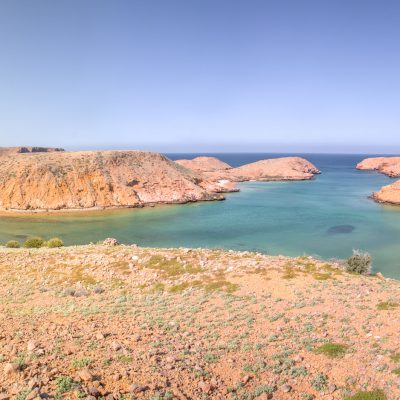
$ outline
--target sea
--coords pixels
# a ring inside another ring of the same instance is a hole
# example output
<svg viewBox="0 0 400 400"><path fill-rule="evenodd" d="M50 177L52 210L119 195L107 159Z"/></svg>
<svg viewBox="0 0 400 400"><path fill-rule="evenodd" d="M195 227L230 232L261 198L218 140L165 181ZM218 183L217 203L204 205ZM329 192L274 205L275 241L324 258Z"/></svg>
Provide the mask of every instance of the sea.
<svg viewBox="0 0 400 400"><path fill-rule="evenodd" d="M266 153L220 154L166 154L170 159L191 158L200 155L215 156L233 166L238 166L262 159L294 155L304 157L318 167L322 173L309 181L283 182L249 182L239 184L240 192L227 194L224 202L202 202L183 205L173 205L81 214L40 216L0 217L0 242L17 239L22 242L29 236L36 235L48 238L56 236L62 238L66 245L86 244L110 237L118 239L121 243L152 247L200 247L255 251L267 254L295 256L311 255L327 259L346 259L356 249L369 252L373 258L373 270L382 272L385 276L400 279L400 207L377 204L370 197L371 193L396 180L375 172L358 171L354 168L358 162L373 155L353 154L270 154Z"/></svg>

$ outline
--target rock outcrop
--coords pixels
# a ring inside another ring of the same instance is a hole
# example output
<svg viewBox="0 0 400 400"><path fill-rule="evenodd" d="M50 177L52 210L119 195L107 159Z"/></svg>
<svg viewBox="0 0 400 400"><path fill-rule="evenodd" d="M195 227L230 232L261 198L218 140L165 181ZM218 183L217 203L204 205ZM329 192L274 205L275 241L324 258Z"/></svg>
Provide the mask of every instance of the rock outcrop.
<svg viewBox="0 0 400 400"><path fill-rule="evenodd" d="M372 194L372 198L376 201L380 203L392 204L396 205L400 205L400 181L397 181L392 184L382 187L379 191Z"/></svg>
<svg viewBox="0 0 400 400"><path fill-rule="evenodd" d="M196 171L203 172L210 172L226 170L233 169L230 165L222 161L215 157L209 157L204 156L200 157L197 157L191 160L185 159L175 161L184 167L189 168Z"/></svg>
<svg viewBox="0 0 400 400"><path fill-rule="evenodd" d="M192 160L177 160L176 162L187 167L200 172L209 180L215 183L220 189L220 191L231 191L235 190L235 182L254 181L275 181L298 180L307 180L311 179L320 172L315 166L308 161L300 157L287 157L262 160L234 168L214 157L198 157Z"/></svg>
<svg viewBox="0 0 400 400"><path fill-rule="evenodd" d="M23 146L21 147L0 147L0 156L7 155L17 154L34 153L39 153L58 152L62 152L66 150L59 148L39 147L35 147Z"/></svg>
<svg viewBox="0 0 400 400"><path fill-rule="evenodd" d="M388 176L393 177L400 177L400 157L377 157L375 158L368 158L359 163L356 168L360 170L374 170L382 173Z"/></svg>
<svg viewBox="0 0 400 400"><path fill-rule="evenodd" d="M0 210L25 210L32 211L109 208L122 207L140 207L147 204L166 203L184 203L194 201L223 199L214 183L206 180L204 176L179 165L157 153L134 151L90 151L86 152L58 152L21 154L17 157L9 155L0 157Z"/></svg>
<svg viewBox="0 0 400 400"><path fill-rule="evenodd" d="M360 170L368 170L377 171L386 175L390 177L395 178L400 177L400 157L378 157L374 158L368 158L357 164L356 168ZM380 203L384 203L391 204L400 205L400 180L391 184L383 187L377 192L373 193L371 197L376 201Z"/></svg>
<svg viewBox="0 0 400 400"><path fill-rule="evenodd" d="M320 172L315 166L308 161L300 157L286 157L281 158L262 160L235 168L229 171L232 177L238 181L248 181L252 180L259 181L271 181L294 180L308 180L313 178L315 174L319 174Z"/></svg>

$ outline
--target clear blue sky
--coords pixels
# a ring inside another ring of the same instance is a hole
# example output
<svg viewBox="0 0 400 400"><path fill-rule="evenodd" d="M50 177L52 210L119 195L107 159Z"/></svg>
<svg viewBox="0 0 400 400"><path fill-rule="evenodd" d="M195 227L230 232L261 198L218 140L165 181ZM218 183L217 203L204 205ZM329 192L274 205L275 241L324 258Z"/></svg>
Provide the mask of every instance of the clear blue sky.
<svg viewBox="0 0 400 400"><path fill-rule="evenodd" d="M51 145L69 148L136 148L166 151L316 151L400 152L400 1L338 0L273 0L107 0L0 0L0 145Z"/></svg>

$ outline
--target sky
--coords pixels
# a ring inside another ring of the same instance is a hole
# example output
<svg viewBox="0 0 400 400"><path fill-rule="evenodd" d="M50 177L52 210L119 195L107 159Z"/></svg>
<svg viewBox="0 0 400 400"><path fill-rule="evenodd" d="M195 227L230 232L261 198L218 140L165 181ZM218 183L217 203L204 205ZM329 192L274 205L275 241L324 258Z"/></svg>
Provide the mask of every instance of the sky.
<svg viewBox="0 0 400 400"><path fill-rule="evenodd" d="M169 152L333 152L400 153L400 2L389 0L291 0L56 0L0 0L0 146L27 145L60 146L69 149L139 149Z"/></svg>

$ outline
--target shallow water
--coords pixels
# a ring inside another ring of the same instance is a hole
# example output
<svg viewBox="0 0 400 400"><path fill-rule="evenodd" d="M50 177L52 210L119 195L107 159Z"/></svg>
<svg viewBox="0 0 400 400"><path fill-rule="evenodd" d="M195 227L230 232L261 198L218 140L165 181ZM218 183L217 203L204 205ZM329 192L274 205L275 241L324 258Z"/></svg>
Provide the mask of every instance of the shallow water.
<svg viewBox="0 0 400 400"><path fill-rule="evenodd" d="M241 192L229 194L226 201L118 211L101 214L37 217L0 217L0 242L15 239L23 240L32 234L46 237L59 236L68 244L83 244L113 236L124 243L136 243L143 246L155 246L174 247L178 246L231 248L241 250L255 250L273 254L297 255L310 254L328 258L334 257L343 258L351 254L352 249L362 249L370 252L374 259L374 270L383 272L387 276L400 278L400 207L384 206L375 203L367 197L374 191L394 180L377 173L356 171L354 167L366 155L325 155L309 154L304 156L324 172L311 181L293 182L245 183L240 185ZM222 154L217 156L234 166L264 158L275 157L280 155L256 154ZM170 155L171 158L179 159L182 155ZM196 155L183 155L190 159Z"/></svg>

